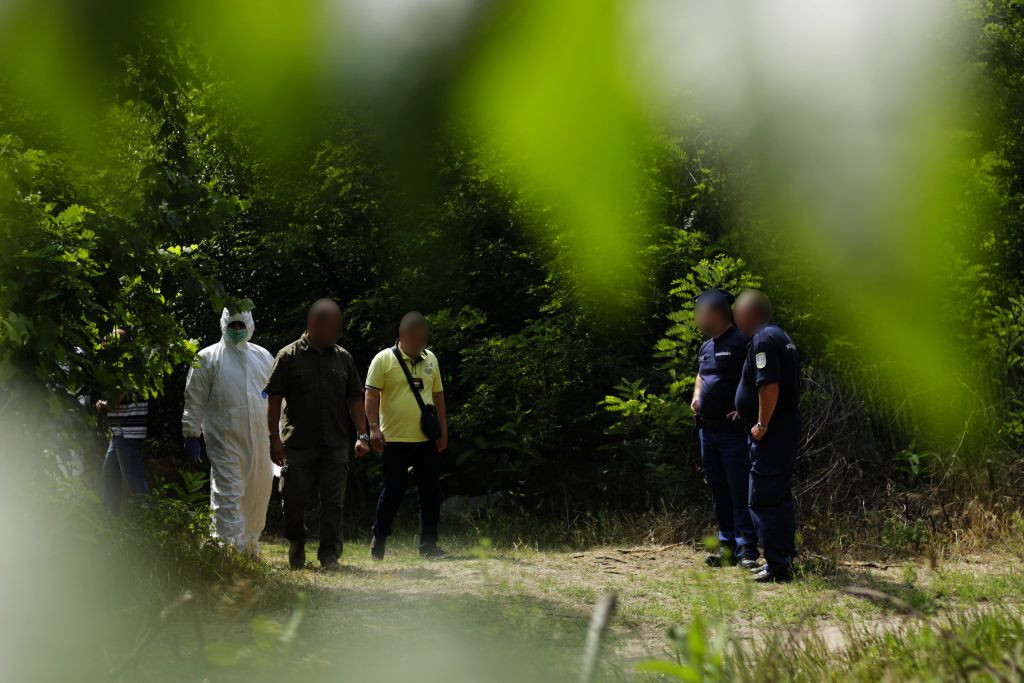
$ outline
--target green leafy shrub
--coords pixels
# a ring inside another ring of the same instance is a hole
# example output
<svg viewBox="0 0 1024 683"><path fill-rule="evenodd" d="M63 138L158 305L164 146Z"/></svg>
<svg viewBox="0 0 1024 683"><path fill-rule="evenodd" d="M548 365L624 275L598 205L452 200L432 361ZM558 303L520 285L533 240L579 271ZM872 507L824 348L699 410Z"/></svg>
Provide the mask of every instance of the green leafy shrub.
<svg viewBox="0 0 1024 683"><path fill-rule="evenodd" d="M211 608L229 593L233 602L265 601L269 604L284 597L285 591L277 591L271 579L268 567L254 557L222 544L212 537L213 513L209 500L207 474L200 472L181 472L178 480L158 482L148 494L136 497L120 516L111 518L96 496L76 482L68 486L62 505L71 505L84 532L93 536L98 540L97 549L116 566L124 578L122 599L129 604L161 605L174 599L186 588Z"/></svg>
<svg viewBox="0 0 1024 683"><path fill-rule="evenodd" d="M725 628L720 624L710 625L698 614L693 619L688 628L672 627L667 634L676 661L656 660L647 660L637 665L637 671L643 673L656 673L673 680L684 681L688 683L711 683L731 679L726 675L727 669L726 663L730 643Z"/></svg>

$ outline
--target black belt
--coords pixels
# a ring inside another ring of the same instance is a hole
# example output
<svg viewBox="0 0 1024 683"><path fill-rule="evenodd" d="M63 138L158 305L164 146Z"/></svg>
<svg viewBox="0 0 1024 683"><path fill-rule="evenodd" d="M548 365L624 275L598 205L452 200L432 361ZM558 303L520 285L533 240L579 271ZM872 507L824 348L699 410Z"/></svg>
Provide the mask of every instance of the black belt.
<svg viewBox="0 0 1024 683"><path fill-rule="evenodd" d="M698 427L712 431L736 432L741 433L745 432L742 422L738 420L731 420L723 417L721 418L701 416L697 415L696 422Z"/></svg>

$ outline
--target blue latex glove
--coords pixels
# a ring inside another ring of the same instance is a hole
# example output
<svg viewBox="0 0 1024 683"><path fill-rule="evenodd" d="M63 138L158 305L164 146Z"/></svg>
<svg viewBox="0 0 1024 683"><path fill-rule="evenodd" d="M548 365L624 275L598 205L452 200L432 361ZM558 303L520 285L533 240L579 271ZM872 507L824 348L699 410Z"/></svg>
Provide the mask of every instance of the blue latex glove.
<svg viewBox="0 0 1024 683"><path fill-rule="evenodd" d="M194 463L201 463L201 449L200 442L198 437L186 437L184 440L184 451L187 457Z"/></svg>

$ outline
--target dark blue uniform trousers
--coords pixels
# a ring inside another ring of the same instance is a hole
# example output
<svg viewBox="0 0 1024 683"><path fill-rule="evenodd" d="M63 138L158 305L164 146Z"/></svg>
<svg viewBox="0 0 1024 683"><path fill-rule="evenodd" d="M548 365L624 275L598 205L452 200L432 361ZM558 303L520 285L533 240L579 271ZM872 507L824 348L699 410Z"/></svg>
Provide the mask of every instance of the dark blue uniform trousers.
<svg viewBox="0 0 1024 683"><path fill-rule="evenodd" d="M799 417L773 419L769 430L759 443L749 436L750 469L749 482L749 506L751 517L764 550L768 570L784 574L792 571L792 561L796 554L794 504L791 488L794 462L799 445L800 425Z"/></svg>
<svg viewBox="0 0 1024 683"><path fill-rule="evenodd" d="M426 549L437 543L441 499L440 476L440 457L433 442L404 443L400 442L388 442L381 455L384 481L377 505L375 519L372 530L374 537L385 538L391 534L393 521L404 496L410 467L418 487L420 515L420 549Z"/></svg>
<svg viewBox="0 0 1024 683"><path fill-rule="evenodd" d="M714 430L705 427L699 430L702 464L707 482L711 491L719 533L718 539L722 547L727 548L738 557L753 559L758 559L757 538L748 505L748 495L750 468L748 438L742 431Z"/></svg>

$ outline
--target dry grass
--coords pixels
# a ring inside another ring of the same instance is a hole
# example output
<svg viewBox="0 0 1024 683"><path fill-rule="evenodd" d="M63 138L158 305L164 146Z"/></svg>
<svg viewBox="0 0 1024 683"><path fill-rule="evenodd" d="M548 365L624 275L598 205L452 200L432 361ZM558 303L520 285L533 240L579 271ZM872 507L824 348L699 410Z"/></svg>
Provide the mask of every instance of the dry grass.
<svg viewBox="0 0 1024 683"><path fill-rule="evenodd" d="M411 535L391 541L385 562L373 562L364 544L347 544L343 572L331 575L312 569L294 573L287 570L284 544L267 545L267 558L288 582L315 595L319 605L304 628L341 633L364 628L401 631L403 625L433 611L456 611L471 623L502 623L502 634L517 631L554 642L570 658L580 647L591 608L603 592L616 591L620 605L612 630L612 659L621 663L667 654L665 634L670 625L689 623L696 614L727 625L732 633L754 642L762 633L784 629L825 635L830 647L840 648L851 631L883 632L900 626L907 618L891 606L870 602L844 592L846 585L861 585L892 595L926 614L965 610L996 602L1017 604L1024 594L1024 574L1001 555L966 555L932 564L926 559L887 560L876 557L810 562L804 578L789 585L754 586L740 569L709 569L703 565L703 553L689 544L603 545L582 549L537 549L543 544L517 539L494 546L471 531L447 541L454 558L436 563L418 558Z"/></svg>

